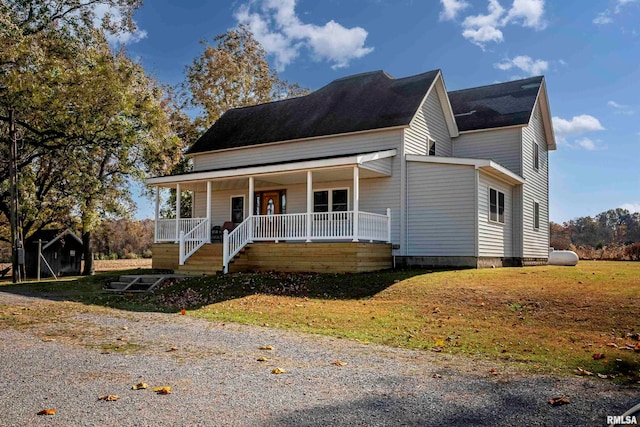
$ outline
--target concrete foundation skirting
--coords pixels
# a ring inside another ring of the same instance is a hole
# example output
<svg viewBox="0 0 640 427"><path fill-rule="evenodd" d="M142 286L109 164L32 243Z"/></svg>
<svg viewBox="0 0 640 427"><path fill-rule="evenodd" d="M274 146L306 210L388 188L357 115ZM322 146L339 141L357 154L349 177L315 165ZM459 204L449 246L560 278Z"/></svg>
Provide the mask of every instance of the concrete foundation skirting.
<svg viewBox="0 0 640 427"><path fill-rule="evenodd" d="M396 267L405 268L484 268L511 267L515 267L541 265L547 265L547 259L529 258L525 259L508 257L492 257L436 256L395 256L395 263Z"/></svg>

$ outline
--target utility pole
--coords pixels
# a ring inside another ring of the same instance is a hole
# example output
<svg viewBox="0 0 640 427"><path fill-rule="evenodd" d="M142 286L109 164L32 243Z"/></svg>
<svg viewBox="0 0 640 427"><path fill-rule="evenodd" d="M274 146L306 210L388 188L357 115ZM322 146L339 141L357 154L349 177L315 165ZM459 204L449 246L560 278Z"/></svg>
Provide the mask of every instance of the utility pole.
<svg viewBox="0 0 640 427"><path fill-rule="evenodd" d="M16 284L19 280L18 247L19 237L18 224L18 203L17 180L17 132L15 120L15 114L13 109L9 110L10 121L9 125L10 141L9 171L10 177L10 215L11 233L12 255L12 282Z"/></svg>

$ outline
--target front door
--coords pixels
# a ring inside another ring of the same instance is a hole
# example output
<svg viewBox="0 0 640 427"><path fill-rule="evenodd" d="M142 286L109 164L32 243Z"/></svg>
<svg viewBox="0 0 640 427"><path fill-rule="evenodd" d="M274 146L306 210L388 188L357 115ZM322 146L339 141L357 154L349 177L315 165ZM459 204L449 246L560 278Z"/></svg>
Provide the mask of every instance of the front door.
<svg viewBox="0 0 640 427"><path fill-rule="evenodd" d="M266 191L261 193L260 198L260 215L276 215L281 214L281 206L280 202L281 198L281 191Z"/></svg>

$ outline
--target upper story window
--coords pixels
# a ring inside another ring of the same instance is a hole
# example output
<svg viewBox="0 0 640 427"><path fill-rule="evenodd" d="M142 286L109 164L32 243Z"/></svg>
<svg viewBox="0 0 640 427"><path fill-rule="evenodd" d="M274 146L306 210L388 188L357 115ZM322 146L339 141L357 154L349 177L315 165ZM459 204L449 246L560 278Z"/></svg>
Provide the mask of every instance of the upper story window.
<svg viewBox="0 0 640 427"><path fill-rule="evenodd" d="M538 230L540 227L540 206L538 202L534 202L533 205L533 211L534 229Z"/></svg>
<svg viewBox="0 0 640 427"><path fill-rule="evenodd" d="M428 137L427 144L427 152L429 156L435 156L436 154L436 141L434 140L430 137Z"/></svg>
<svg viewBox="0 0 640 427"><path fill-rule="evenodd" d="M534 140L533 145L533 167L535 170L539 170L539 146Z"/></svg>
<svg viewBox="0 0 640 427"><path fill-rule="evenodd" d="M348 211L348 189L334 189L332 190L324 190L314 191L314 212L327 212Z"/></svg>
<svg viewBox="0 0 640 427"><path fill-rule="evenodd" d="M490 187L489 192L489 217L490 221L497 222L503 224L505 223L505 197L504 193Z"/></svg>

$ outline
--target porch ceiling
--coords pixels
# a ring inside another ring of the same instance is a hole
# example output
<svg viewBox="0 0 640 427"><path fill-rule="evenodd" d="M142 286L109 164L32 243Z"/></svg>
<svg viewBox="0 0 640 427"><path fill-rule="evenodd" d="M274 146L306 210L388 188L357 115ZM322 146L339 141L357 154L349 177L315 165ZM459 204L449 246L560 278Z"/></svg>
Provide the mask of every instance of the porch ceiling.
<svg viewBox="0 0 640 427"><path fill-rule="evenodd" d="M347 180L353 180L353 167L357 165L360 169L359 178L364 179L391 176L391 159L396 153L396 149L383 151L326 159L310 160L273 165L257 166L215 171L195 172L188 174L152 178L147 180L147 184L168 188L175 188L179 182L183 190L201 190L206 188L206 182L211 181L213 190L242 189L247 188L249 175L254 177L256 188L272 185L290 185L306 183L306 172L312 170L314 183Z"/></svg>

